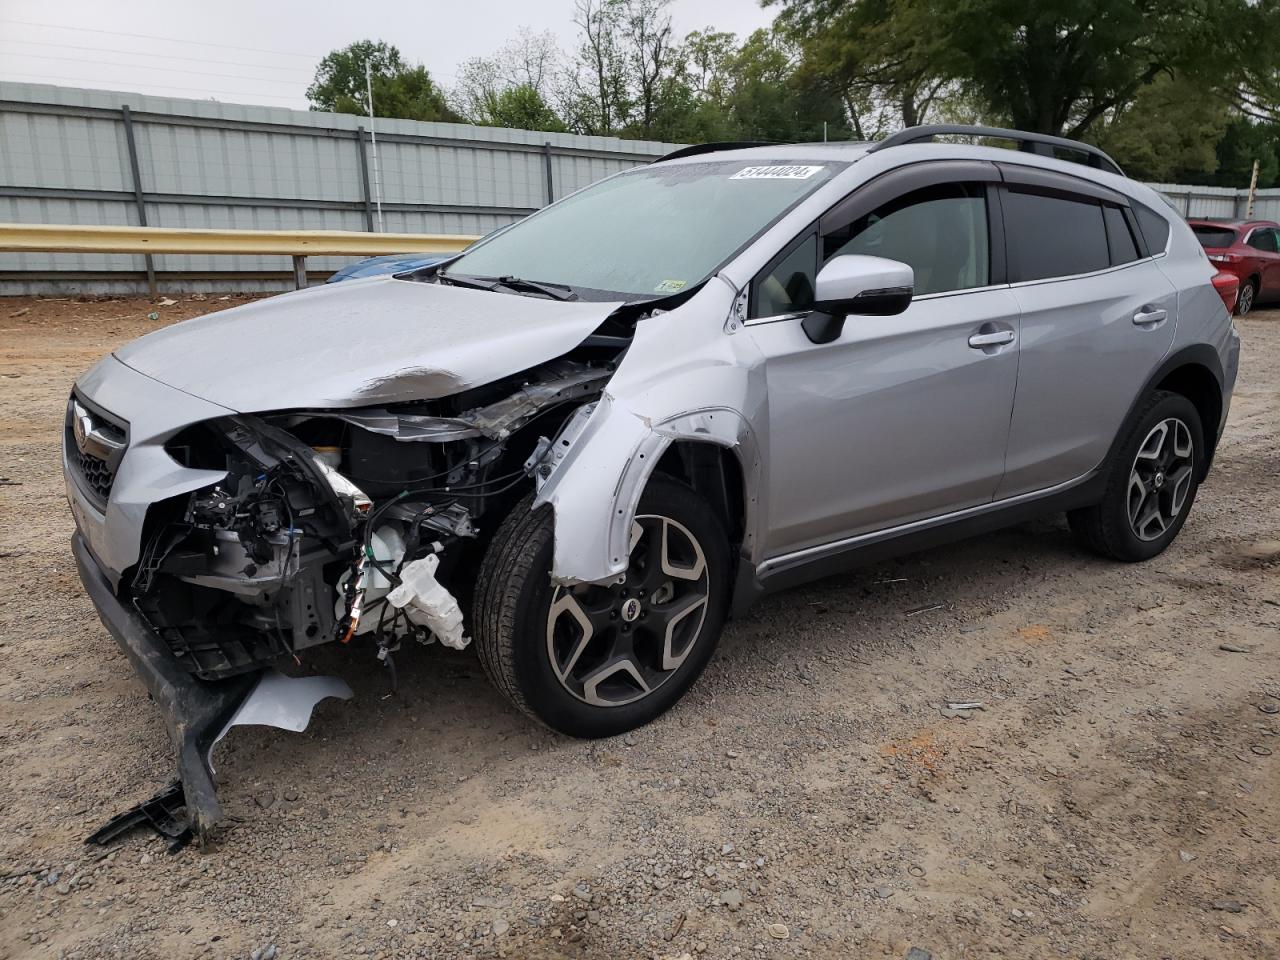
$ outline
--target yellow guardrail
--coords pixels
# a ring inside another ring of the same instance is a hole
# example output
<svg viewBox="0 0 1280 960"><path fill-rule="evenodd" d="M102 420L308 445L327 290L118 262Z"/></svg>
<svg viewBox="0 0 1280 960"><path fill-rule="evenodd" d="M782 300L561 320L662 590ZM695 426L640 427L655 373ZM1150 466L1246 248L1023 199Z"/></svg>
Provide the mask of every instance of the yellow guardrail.
<svg viewBox="0 0 1280 960"><path fill-rule="evenodd" d="M156 254L275 254L299 257L323 255L368 256L401 253L448 253L460 251L479 237L465 235L363 233L347 231L270 230L226 230L149 227L28 224L0 223L0 252L74 252Z"/></svg>

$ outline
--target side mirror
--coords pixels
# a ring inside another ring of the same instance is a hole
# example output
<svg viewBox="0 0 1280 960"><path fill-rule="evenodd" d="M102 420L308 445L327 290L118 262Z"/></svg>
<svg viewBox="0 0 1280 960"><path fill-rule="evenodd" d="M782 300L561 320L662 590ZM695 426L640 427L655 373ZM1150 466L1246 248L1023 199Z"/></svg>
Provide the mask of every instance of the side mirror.
<svg viewBox="0 0 1280 960"><path fill-rule="evenodd" d="M914 283L913 269L909 265L893 260L871 256L847 254L833 257L817 274L813 311L801 324L810 341L818 344L831 342L841 334L846 315L890 316L905 311L912 300Z"/></svg>

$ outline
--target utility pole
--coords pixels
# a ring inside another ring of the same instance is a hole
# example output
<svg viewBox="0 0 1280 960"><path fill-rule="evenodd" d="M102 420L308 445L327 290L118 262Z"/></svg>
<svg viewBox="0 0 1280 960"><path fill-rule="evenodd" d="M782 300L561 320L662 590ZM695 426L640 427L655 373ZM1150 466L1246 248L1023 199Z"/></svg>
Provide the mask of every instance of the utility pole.
<svg viewBox="0 0 1280 960"><path fill-rule="evenodd" d="M385 232L382 209L382 198L380 178L380 171L374 122L374 110L371 81L371 67L370 62L367 58L365 67L369 117L370 135L371 140L378 228L378 232Z"/></svg>
<svg viewBox="0 0 1280 960"><path fill-rule="evenodd" d="M1252 169L1252 172L1248 195L1246 213L1246 219L1252 219L1254 214L1254 209L1259 168L1259 161L1255 159Z"/></svg>

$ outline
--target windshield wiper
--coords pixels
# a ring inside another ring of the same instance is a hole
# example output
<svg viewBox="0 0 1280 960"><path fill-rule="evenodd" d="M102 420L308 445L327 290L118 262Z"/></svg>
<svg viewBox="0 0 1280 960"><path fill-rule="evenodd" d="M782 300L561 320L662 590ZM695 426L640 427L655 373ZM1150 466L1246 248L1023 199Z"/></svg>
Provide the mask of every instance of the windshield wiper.
<svg viewBox="0 0 1280 960"><path fill-rule="evenodd" d="M497 283L510 289L542 293L554 299L565 301L578 300L578 296L568 285L521 279L513 276L496 277Z"/></svg>
<svg viewBox="0 0 1280 960"><path fill-rule="evenodd" d="M493 290L500 286L516 291L540 293L556 300L565 301L577 300L578 296L568 285L522 279L514 276L490 277L464 275L449 273L440 273L439 277L450 283L478 289Z"/></svg>
<svg viewBox="0 0 1280 960"><path fill-rule="evenodd" d="M494 279L451 274L441 272L437 274L437 278L451 285L484 290L493 290L499 283Z"/></svg>

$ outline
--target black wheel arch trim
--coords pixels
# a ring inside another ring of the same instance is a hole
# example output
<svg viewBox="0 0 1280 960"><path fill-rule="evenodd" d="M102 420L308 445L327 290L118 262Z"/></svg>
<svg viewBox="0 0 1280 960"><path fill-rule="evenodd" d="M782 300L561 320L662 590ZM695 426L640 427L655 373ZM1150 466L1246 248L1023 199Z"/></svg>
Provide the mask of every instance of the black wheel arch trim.
<svg viewBox="0 0 1280 960"><path fill-rule="evenodd" d="M1219 399L1219 419L1217 423L1203 423L1205 448L1204 462L1198 479L1203 482L1209 471L1227 411L1224 382L1225 376L1220 356L1212 346L1202 343L1186 345L1168 355L1146 380L1142 387L1135 395L1122 421L1122 428L1113 439L1100 468L1111 461L1124 439L1123 425L1128 423L1139 404L1173 373L1185 367L1196 366L1207 369L1215 381Z"/></svg>

